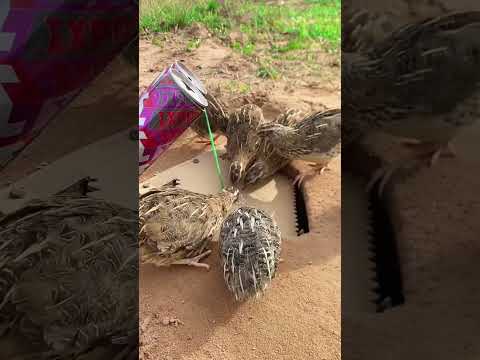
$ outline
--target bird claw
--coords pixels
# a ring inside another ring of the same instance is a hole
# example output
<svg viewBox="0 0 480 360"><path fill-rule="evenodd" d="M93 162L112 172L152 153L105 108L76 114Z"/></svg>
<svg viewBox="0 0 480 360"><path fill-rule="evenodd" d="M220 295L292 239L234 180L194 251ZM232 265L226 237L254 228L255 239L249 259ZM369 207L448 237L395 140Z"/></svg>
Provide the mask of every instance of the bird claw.
<svg viewBox="0 0 480 360"><path fill-rule="evenodd" d="M380 181L380 183L378 187L378 195L380 198L383 194L385 187L391 178L395 171L395 167L383 167L375 171L371 178L366 187L366 192L369 193L371 192L375 184L379 181Z"/></svg>
<svg viewBox="0 0 480 360"><path fill-rule="evenodd" d="M456 157L457 153L451 141L446 144L439 146L436 144L422 142L418 140L412 139L403 139L399 142L403 145L415 149L421 149L427 147L427 151L426 154L428 158L430 167L433 167L438 161L440 157ZM419 150L425 155L425 150Z"/></svg>
<svg viewBox="0 0 480 360"><path fill-rule="evenodd" d="M400 144L404 145L405 146L415 146L423 144L423 142L419 140L411 138L403 138L399 139Z"/></svg>
<svg viewBox="0 0 480 360"><path fill-rule="evenodd" d="M302 184L306 176L306 174L302 173L296 176L293 181L293 185L296 186L300 187Z"/></svg>
<svg viewBox="0 0 480 360"><path fill-rule="evenodd" d="M203 268L210 270L210 265L203 263L199 261L206 257L213 251L211 250L207 250L207 251L192 258L178 260L171 264L180 265L185 265Z"/></svg>
<svg viewBox="0 0 480 360"><path fill-rule="evenodd" d="M301 186L306 178L308 178L313 177L317 175L322 175L325 171L329 171L330 169L325 166L319 166L315 164L316 165L311 165L313 169L310 169L312 170L306 172L302 172L295 177L293 183L294 186Z"/></svg>
<svg viewBox="0 0 480 360"><path fill-rule="evenodd" d="M456 157L457 155L456 149L454 147L452 143L447 143L446 145L439 148L435 151L434 152L430 160L430 167L432 167L437 163L439 158L443 156L444 157Z"/></svg>

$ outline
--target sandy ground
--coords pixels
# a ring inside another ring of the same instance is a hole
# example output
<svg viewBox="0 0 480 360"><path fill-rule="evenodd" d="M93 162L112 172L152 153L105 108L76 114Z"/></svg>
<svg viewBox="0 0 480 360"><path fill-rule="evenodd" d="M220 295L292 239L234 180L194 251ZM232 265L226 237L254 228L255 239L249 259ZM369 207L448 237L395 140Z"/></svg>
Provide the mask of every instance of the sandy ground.
<svg viewBox="0 0 480 360"><path fill-rule="evenodd" d="M264 297L240 305L235 303L225 287L219 267L215 243L213 254L205 261L212 266L211 271L181 267L162 269L146 266L141 268L140 285L141 349L145 359L330 359L340 359L340 158L332 162L331 171L304 184L311 225L311 234L284 243L279 274ZM339 105L340 99L338 81L322 83L323 77L303 79L301 74L275 82L256 78L254 64L211 38L200 28L195 33L203 38L201 46L189 54L183 50L189 34L180 34L174 38L168 36L163 48L153 45L148 38L140 42L140 86L147 86L161 70L175 59L181 59L217 94L232 108L251 101L262 107L267 117L271 118L287 107L295 107L308 111ZM156 172L182 162L204 149L202 145L194 142L194 135L187 131L141 178L146 180ZM227 89L239 82L250 84L252 91L241 95ZM161 321L166 318L175 318L181 321L179 326L165 325ZM299 169L303 164L296 164Z"/></svg>
<svg viewBox="0 0 480 360"><path fill-rule="evenodd" d="M478 282L480 245L479 241L480 227L480 199L475 195L480 183L480 162L478 158L478 139L480 135L480 123L473 128L467 129L454 141L459 156L455 159L442 159L434 168L427 168L394 187L393 195L396 226L406 301L404 305L380 314L371 313L342 308L342 358L346 360L357 359L478 359L480 355L480 346L478 342L480 286ZM364 2L382 8L388 7L406 15L406 4L397 8L385 2L372 0ZM473 1L461 1L454 4L458 10L476 8ZM425 2L418 2L416 9L417 14L425 14ZM450 10L454 2L444 3ZM376 285L371 281L370 288Z"/></svg>

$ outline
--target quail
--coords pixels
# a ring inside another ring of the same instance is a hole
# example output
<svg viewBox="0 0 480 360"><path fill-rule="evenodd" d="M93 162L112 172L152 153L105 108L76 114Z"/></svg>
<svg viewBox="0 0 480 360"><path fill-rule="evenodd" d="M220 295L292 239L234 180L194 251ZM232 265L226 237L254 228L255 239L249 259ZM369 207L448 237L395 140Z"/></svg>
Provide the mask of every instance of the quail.
<svg viewBox="0 0 480 360"><path fill-rule="evenodd" d="M313 169L310 173L300 175L295 179L295 183L300 182L307 176L313 175L318 171L323 172L331 159L339 154L341 149L341 113L340 109L331 109L331 110L316 112L293 124L289 125L284 125L278 122L263 123L258 129L258 133L264 142L270 143L278 154L287 159L299 159L316 163L317 167Z"/></svg>
<svg viewBox="0 0 480 360"><path fill-rule="evenodd" d="M178 187L178 180L174 180L158 188L152 188L140 196L139 205L139 231L140 259L142 263L151 263L157 266L188 265L209 269L209 265L199 261L211 253L209 246L211 241L217 234L223 220L238 198L239 191L230 187L217 194L208 195L192 192Z"/></svg>
<svg viewBox="0 0 480 360"><path fill-rule="evenodd" d="M344 139L351 143L371 131L381 131L403 139L402 143L418 150L420 157L428 159L430 165L435 164L440 155L455 155L450 143L459 130L474 123L479 112L480 46L480 11L452 13L401 27L366 54L344 53L342 57L343 110L348 119L344 127ZM399 164L394 164L378 170L373 176L369 184L369 188L381 178L380 193Z"/></svg>
<svg viewBox="0 0 480 360"><path fill-rule="evenodd" d="M291 161L277 152L270 142L262 140L258 133L259 126L265 122L262 115L261 121L256 122L254 126L246 127L244 137L250 138L250 146L241 148L241 154L245 160L243 162L244 170L234 178L237 187L242 188L250 187L268 179ZM294 109L289 109L277 117L274 122L288 126L292 125L298 120L301 115L300 111ZM240 150L234 147L229 150L234 154ZM257 112L261 111L257 108Z"/></svg>
<svg viewBox="0 0 480 360"><path fill-rule="evenodd" d="M257 297L264 291L275 276L279 264L281 248L281 234L279 228L273 219L267 213L262 210L250 207L240 207L231 213L224 221L221 227L219 240L221 263L223 270L224 280L229 291L233 293L237 301L243 301L252 297Z"/></svg>
<svg viewBox="0 0 480 360"><path fill-rule="evenodd" d="M231 113L228 124L226 134L227 137L226 154L227 159L231 161L229 172L229 176L231 183L241 188L246 169L250 164L254 158L258 150L259 144L259 140L256 130L260 124L265 121L262 109L254 104L247 104Z"/></svg>
<svg viewBox="0 0 480 360"><path fill-rule="evenodd" d="M138 329L138 297L137 282L138 276L137 215L135 211L98 199L87 196L91 179L87 178L67 189L44 200L32 200L20 209L0 219L0 336L27 339L34 349L25 348L21 358L42 359L75 359L100 345L111 346L117 354L126 352L133 353L139 343L118 341L123 338L128 338Z"/></svg>

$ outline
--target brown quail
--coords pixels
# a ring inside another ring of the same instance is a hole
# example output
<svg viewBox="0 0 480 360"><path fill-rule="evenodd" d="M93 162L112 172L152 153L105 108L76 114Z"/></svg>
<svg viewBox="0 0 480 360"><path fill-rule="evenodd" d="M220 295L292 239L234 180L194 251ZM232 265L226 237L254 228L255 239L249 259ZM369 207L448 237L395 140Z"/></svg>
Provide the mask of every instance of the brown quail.
<svg viewBox="0 0 480 360"><path fill-rule="evenodd" d="M342 55L343 110L347 120L344 126L344 143L353 141L372 131L379 130L403 139L403 143L419 150L419 154L433 165L441 154L454 155L450 143L459 130L474 123L479 114L480 46L480 11L452 13L401 27L366 54L346 53ZM380 190L381 192L393 172L402 165L395 164L379 170L373 177L370 186L381 178Z"/></svg>
<svg viewBox="0 0 480 360"><path fill-rule="evenodd" d="M278 122L272 122L263 124L259 127L258 132L263 141L271 144L276 153L289 160L299 159L315 163L319 167L308 174L303 174L294 181L301 181L305 176L314 174L318 171L322 172L326 167L332 158L338 155L341 149L341 113L340 109L331 109L333 110L322 111L314 113L291 125L284 125Z"/></svg>
<svg viewBox="0 0 480 360"><path fill-rule="evenodd" d="M223 270L224 279L228 289L232 292L236 300L242 301L252 297L257 297L264 291L275 276L279 264L281 248L281 234L279 228L273 219L263 211L255 208L247 207L241 207L230 214L225 220L222 225L219 239L221 263Z"/></svg>
<svg viewBox="0 0 480 360"><path fill-rule="evenodd" d="M44 200L35 200L28 203L22 208L0 219L0 336L26 339L32 348L22 346L22 358L37 359L74 359L100 346L113 346L115 353L134 352L139 342L121 340L133 337L138 328L138 267L137 216L136 212L108 202L86 196L90 179L85 179L62 192Z"/></svg>
<svg viewBox="0 0 480 360"><path fill-rule="evenodd" d="M238 190L232 189L227 189L217 194L211 195L200 194L179 188L178 181L175 180L157 189L153 188L140 196L139 204L140 228L139 236L140 252L140 259L142 263L151 263L157 266L186 265L201 267L209 269L209 265L199 261L211 253L209 246L211 241L217 233L225 217L238 198Z"/></svg>

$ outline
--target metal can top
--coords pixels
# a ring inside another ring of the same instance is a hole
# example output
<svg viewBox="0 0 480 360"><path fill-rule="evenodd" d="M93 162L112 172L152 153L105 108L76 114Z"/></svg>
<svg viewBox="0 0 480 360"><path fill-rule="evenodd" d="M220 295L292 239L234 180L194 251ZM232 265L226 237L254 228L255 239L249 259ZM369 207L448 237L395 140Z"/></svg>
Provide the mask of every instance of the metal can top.
<svg viewBox="0 0 480 360"><path fill-rule="evenodd" d="M202 94L207 94L207 91L201 80L196 77L191 70L190 70L182 63L178 61L175 62L175 67L177 67L181 73L183 73L186 78L195 86L199 89Z"/></svg>
<svg viewBox="0 0 480 360"><path fill-rule="evenodd" d="M173 66L170 69L170 74L172 78L176 84L181 90L184 95L190 100L200 107L205 108L208 106L208 101L203 95L201 91L194 86L192 86L192 83L187 79L183 73Z"/></svg>

